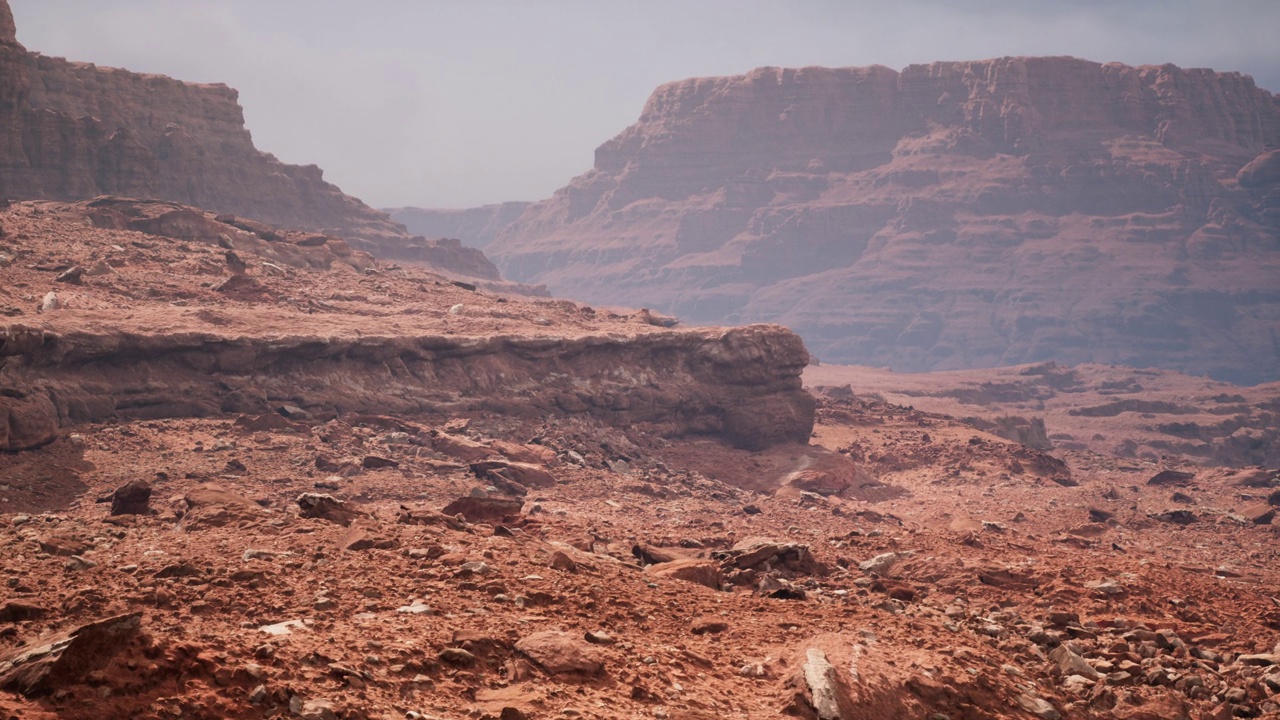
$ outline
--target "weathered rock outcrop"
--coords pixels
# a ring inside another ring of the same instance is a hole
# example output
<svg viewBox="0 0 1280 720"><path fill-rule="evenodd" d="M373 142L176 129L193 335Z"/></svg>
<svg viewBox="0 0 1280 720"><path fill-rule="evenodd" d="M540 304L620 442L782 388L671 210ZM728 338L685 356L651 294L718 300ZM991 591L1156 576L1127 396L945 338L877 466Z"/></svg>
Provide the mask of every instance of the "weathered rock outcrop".
<svg viewBox="0 0 1280 720"><path fill-rule="evenodd" d="M280 225L330 233L373 242L378 249L409 234L387 216L325 181L319 167L287 165L254 147L235 89L219 84L191 84L156 75L146 75L30 53L15 39L12 15L5 0L0 0L0 198L80 200L106 194L166 199Z"/></svg>
<svg viewBox="0 0 1280 720"><path fill-rule="evenodd" d="M503 229L486 250L509 278L547 283L552 292L596 302L650 306L698 322L780 322L796 329L820 358L924 371L1051 360L1167 367L1244 382L1280 377L1274 330L1280 323L1280 184L1273 147L1280 143L1278 98L1243 75L1169 66L1132 67L1066 58L1005 58L907 67L760 69L743 76L686 80L661 87L652 96L637 123L597 149L595 167Z"/></svg>
<svg viewBox="0 0 1280 720"><path fill-rule="evenodd" d="M814 399L801 388L800 374L809 357L799 337L783 328L768 326L576 337L364 335L360 337L231 337L206 333L137 333L121 331L50 333L15 325L0 328L0 378L6 388L0 405L0 450L24 449L51 440L60 426L111 418L204 417L236 412L261 413L286 400L320 416L350 413L408 414L455 413L484 410L536 417L552 414L591 416L621 427L638 426L663 435L716 435L740 447L757 449L783 442L807 442L814 418Z"/></svg>
<svg viewBox="0 0 1280 720"><path fill-rule="evenodd" d="M471 247L483 248L504 228L517 220L531 203L525 202L508 202L465 209L431 209L412 207L386 209L393 220L406 226L411 233L431 238L462 238Z"/></svg>

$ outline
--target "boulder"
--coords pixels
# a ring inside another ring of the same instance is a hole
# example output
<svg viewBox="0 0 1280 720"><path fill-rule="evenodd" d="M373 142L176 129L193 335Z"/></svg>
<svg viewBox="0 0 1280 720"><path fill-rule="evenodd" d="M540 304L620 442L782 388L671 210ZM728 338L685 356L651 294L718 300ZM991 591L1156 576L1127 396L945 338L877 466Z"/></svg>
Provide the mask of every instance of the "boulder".
<svg viewBox="0 0 1280 720"><path fill-rule="evenodd" d="M440 432L434 432L432 436L432 447L438 452L465 462L474 462L493 457L496 453L487 445L463 436Z"/></svg>
<svg viewBox="0 0 1280 720"><path fill-rule="evenodd" d="M352 507L345 502L327 494L311 493L302 493L296 500L299 510L300 517L325 520L345 527L350 525L357 519L367 517L366 514Z"/></svg>
<svg viewBox="0 0 1280 720"><path fill-rule="evenodd" d="M151 485L144 479L134 479L114 490L111 496L111 507L110 512L111 516L126 515L144 515L150 511L149 503L152 492Z"/></svg>
<svg viewBox="0 0 1280 720"><path fill-rule="evenodd" d="M567 674L571 675L592 676L600 674L604 668L604 655L598 648L586 642L582 635L555 631L542 631L527 636L516 642L515 649L552 675Z"/></svg>
<svg viewBox="0 0 1280 720"><path fill-rule="evenodd" d="M1152 486L1187 486L1195 477L1194 473L1172 470L1165 470L1156 474L1147 481L1147 485Z"/></svg>
<svg viewBox="0 0 1280 720"><path fill-rule="evenodd" d="M544 488L553 486L556 481L555 476L543 466L533 464L492 459L471 463L470 469L477 478L484 479L505 479L526 487Z"/></svg>
<svg viewBox="0 0 1280 720"><path fill-rule="evenodd" d="M193 531L208 527L220 527L232 524L239 525L259 522L267 516L266 511L254 501L232 492L216 487L211 486L190 491L184 495L186 510L179 524L179 529Z"/></svg>
<svg viewBox="0 0 1280 720"><path fill-rule="evenodd" d="M24 394L15 392L16 397L8 394L0 394L0 451L17 451L33 449L49 444L57 438L59 426L59 419L57 410L48 396L42 393ZM5 346L0 343L0 351Z"/></svg>
<svg viewBox="0 0 1280 720"><path fill-rule="evenodd" d="M472 495L458 498L442 509L441 513L447 516L460 515L470 523L485 522L509 522L520 515L523 504L522 500L498 496L476 497Z"/></svg>
<svg viewBox="0 0 1280 720"><path fill-rule="evenodd" d="M26 645L0 654L0 688L30 696L46 695L75 682L91 671L103 667L137 634L141 626L142 613L131 613L84 624L69 630L45 636Z"/></svg>
<svg viewBox="0 0 1280 720"><path fill-rule="evenodd" d="M647 566L645 572L655 577L672 578L704 586L716 590L720 590L724 582L724 577L719 564L712 560L691 558Z"/></svg>

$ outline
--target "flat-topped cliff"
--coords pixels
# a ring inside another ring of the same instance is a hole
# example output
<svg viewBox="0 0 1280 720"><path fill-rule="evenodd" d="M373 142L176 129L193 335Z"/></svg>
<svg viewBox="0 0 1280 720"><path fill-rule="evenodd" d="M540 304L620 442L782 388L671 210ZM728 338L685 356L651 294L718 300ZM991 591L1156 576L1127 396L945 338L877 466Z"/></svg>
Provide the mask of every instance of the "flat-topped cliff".
<svg viewBox="0 0 1280 720"><path fill-rule="evenodd" d="M327 232L370 241L379 249L389 239L408 238L407 231L388 217L325 181L319 167L289 165L255 148L234 89L220 84L191 84L168 78L50 57L27 51L16 39L12 14L5 0L0 0L0 198L75 200L106 194L165 199L285 226Z"/></svg>
<svg viewBox="0 0 1280 720"><path fill-rule="evenodd" d="M636 123L597 149L595 167L500 231L486 249L507 276L589 301L647 305L698 322L780 322L798 330L821 359L921 370L990 366L1046 360L1154 365L1248 382L1280 377L1275 328L1280 325L1280 159L1280 105L1247 75L1165 66L1134 67L1059 57L936 63L905 68L763 68L741 76L685 80L657 88Z"/></svg>

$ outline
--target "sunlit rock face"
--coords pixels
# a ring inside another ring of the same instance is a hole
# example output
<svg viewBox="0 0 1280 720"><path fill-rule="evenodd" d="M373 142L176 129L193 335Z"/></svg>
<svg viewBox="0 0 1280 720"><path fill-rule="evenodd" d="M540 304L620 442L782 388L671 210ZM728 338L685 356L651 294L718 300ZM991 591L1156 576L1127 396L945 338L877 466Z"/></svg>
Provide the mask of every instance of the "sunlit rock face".
<svg viewBox="0 0 1280 720"><path fill-rule="evenodd" d="M597 149L595 167L497 233L486 249L509 278L548 284L552 292L591 301L646 306L699 322L779 322L797 329L818 358L916 371L999 365L1046 360L1158 366L1246 382L1280 377L1274 330L1280 323L1280 175L1271 151L1280 141L1278 99L1245 75L1165 66L1132 67L1066 58L1004 58L906 67L761 69L742 76L685 80L657 88L636 123Z"/></svg>

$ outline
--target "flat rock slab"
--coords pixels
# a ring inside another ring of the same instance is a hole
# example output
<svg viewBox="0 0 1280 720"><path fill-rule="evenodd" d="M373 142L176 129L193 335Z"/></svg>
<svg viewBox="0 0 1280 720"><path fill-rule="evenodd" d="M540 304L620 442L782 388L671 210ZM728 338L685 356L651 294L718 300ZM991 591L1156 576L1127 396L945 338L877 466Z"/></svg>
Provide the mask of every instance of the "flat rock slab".
<svg viewBox="0 0 1280 720"><path fill-rule="evenodd" d="M299 515L304 518L321 519L346 527L351 525L353 521L367 516L346 503L327 494L309 493L303 493L296 500L299 507Z"/></svg>
<svg viewBox="0 0 1280 720"><path fill-rule="evenodd" d="M499 497L477 497L467 496L456 499L441 511L446 516L462 515L468 522L501 521L519 515L524 502L518 499Z"/></svg>
<svg viewBox="0 0 1280 720"><path fill-rule="evenodd" d="M74 682L86 674L105 665L140 630L142 613L129 613L82 625L70 630L45 636L26 646L0 655L0 688L31 696L45 695Z"/></svg>
<svg viewBox="0 0 1280 720"><path fill-rule="evenodd" d="M552 675L571 674L593 676L603 671L604 665L604 655L598 648L586 642L582 636L558 631L544 631L527 636L516 643L515 648Z"/></svg>
<svg viewBox="0 0 1280 720"><path fill-rule="evenodd" d="M645 571L653 576L672 578L701 585L719 591L725 581L719 564L712 560L691 558L648 566Z"/></svg>

